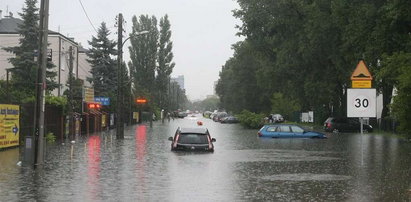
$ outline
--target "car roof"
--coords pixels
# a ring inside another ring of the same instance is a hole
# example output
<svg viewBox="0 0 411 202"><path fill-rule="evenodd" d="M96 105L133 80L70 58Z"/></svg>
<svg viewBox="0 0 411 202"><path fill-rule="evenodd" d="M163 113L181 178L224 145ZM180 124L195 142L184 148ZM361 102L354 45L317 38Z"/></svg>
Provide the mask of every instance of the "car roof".
<svg viewBox="0 0 411 202"><path fill-rule="evenodd" d="M267 124L265 125L264 126L264 127L279 126L295 126L302 127L296 124Z"/></svg>
<svg viewBox="0 0 411 202"><path fill-rule="evenodd" d="M180 133L190 133L203 134L207 134L208 129L207 128L203 128L199 127L197 128L180 128Z"/></svg>

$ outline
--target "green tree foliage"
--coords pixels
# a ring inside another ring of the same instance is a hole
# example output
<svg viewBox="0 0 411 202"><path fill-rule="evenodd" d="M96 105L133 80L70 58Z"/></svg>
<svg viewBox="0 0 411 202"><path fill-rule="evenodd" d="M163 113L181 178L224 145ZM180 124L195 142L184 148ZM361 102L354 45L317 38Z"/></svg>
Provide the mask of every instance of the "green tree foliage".
<svg viewBox="0 0 411 202"><path fill-rule="evenodd" d="M222 105L227 111L239 112L244 109L248 109L252 111L263 111L260 98L261 89L257 83L256 72L260 65L255 55L253 55L253 50L247 41L244 42L240 42L234 45L233 48L235 52L234 56L227 61L223 67L223 69L220 73L220 78L216 87L216 92L220 97Z"/></svg>
<svg viewBox="0 0 411 202"><path fill-rule="evenodd" d="M172 62L173 58L173 54L172 50L173 44L171 40L171 36L170 23L168 19L168 15L166 15L160 19L160 33L159 37L158 58L157 76L156 78L158 94L157 97L159 107L163 109L167 106L167 92L171 74L176 63Z"/></svg>
<svg viewBox="0 0 411 202"><path fill-rule="evenodd" d="M171 82L169 92L169 106L170 106L169 110L172 111L173 111L186 108L186 107L188 104L188 98L186 97L185 90L181 89L177 82Z"/></svg>
<svg viewBox="0 0 411 202"><path fill-rule="evenodd" d="M219 109L220 103L220 99L216 96L210 96L205 99L200 101L195 101L191 103L189 103L188 108L193 110L206 111L213 111Z"/></svg>
<svg viewBox="0 0 411 202"><path fill-rule="evenodd" d="M131 46L129 47L130 53L131 62L129 63L129 67L133 74L133 78L135 83L139 86L143 88L148 92L153 95L155 87L155 73L157 65L158 44L159 32L157 26L157 20L155 16L150 17L147 15L141 15L138 20L136 16L133 16L132 21L133 25L132 29L132 33L130 35ZM144 31L148 31L148 34L138 34Z"/></svg>
<svg viewBox="0 0 411 202"><path fill-rule="evenodd" d="M72 91L72 95L73 101L72 99L73 112L82 113L82 108L83 100L82 96L83 86L83 80L79 79L74 79L76 78L72 77L72 84L73 86L71 87ZM66 86L67 84L68 89L62 94L65 96L66 100L70 100L70 96L69 92L70 86L70 80L68 80ZM68 101L67 104L70 104Z"/></svg>
<svg viewBox="0 0 411 202"><path fill-rule="evenodd" d="M386 55L383 60L381 70L377 76L380 79L384 79L388 84L396 87L398 95L394 96L393 103L391 107L392 113L391 115L398 120L400 124L399 126L400 132L407 134L408 137L411 137L411 131L410 127L411 121L411 60L411 53L399 52L390 56Z"/></svg>
<svg viewBox="0 0 411 202"><path fill-rule="evenodd" d="M294 112L298 112L301 110L301 106L300 105L297 101L289 98L283 97L285 96L281 93L274 93L271 99L271 109L273 114L278 114L276 113L283 115L286 120L290 120L292 117Z"/></svg>
<svg viewBox="0 0 411 202"><path fill-rule="evenodd" d="M302 0L280 0L276 1L262 0L237 0L241 8L234 11L234 16L241 20L243 24L239 27L239 34L245 37L245 41L236 45L234 56L228 60L222 69L217 87L217 92L224 108L238 112L245 109L255 112L271 112L270 100L273 93L280 93L286 98L293 101L304 111L313 110L326 116L333 115L346 115L346 90L351 84L349 78L360 58L365 60L370 70L375 74L381 71L384 54L391 55L396 52L410 50L411 14L411 2L406 0L388 1L379 0L373 1L361 0L357 1L323 0L306 1ZM384 111L383 116L388 115L388 104L391 100L391 93L394 85L387 76L374 82L379 89L384 95Z"/></svg>
<svg viewBox="0 0 411 202"><path fill-rule="evenodd" d="M117 43L109 39L110 32L107 28L106 23L102 22L100 26L96 37L93 36L91 41L88 41L91 47L87 55L90 59L87 61L91 64L91 68L90 72L92 76L86 79L93 85L96 96L107 96L111 98L115 96L116 92L117 80L117 64L116 60L112 59L117 53L115 47Z"/></svg>
<svg viewBox="0 0 411 202"><path fill-rule="evenodd" d="M38 9L36 6L38 0L26 0L23 8L23 12L18 14L22 17L23 23L18 26L18 32L21 37L19 40L19 46L5 48L6 51L13 53L16 56L8 60L14 66L10 71L12 76L10 81L11 87L11 99L13 103L22 103L22 100L35 96L35 84L37 80L38 63L35 59L37 53L39 49L39 18ZM49 93L59 85L54 80L57 74L56 72L51 70L54 66L50 62L47 66L46 76L47 86L47 92Z"/></svg>

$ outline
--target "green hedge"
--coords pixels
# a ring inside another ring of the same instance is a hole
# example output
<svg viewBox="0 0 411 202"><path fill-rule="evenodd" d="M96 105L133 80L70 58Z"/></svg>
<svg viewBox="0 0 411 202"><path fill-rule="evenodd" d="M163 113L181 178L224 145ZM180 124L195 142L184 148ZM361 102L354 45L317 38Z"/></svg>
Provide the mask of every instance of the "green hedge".
<svg viewBox="0 0 411 202"><path fill-rule="evenodd" d="M264 124L264 114L258 114L245 110L244 110L239 114L237 116L241 124L242 125L247 128L257 129L263 126Z"/></svg>

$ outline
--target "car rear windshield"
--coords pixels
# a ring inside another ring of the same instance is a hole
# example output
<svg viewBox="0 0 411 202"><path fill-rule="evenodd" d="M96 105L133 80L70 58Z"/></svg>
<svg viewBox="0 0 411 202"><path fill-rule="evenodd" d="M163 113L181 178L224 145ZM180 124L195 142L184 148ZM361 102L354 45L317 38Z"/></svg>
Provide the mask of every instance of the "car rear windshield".
<svg viewBox="0 0 411 202"><path fill-rule="evenodd" d="M185 144L208 144L208 140L207 135L201 134L182 134L179 136L178 143Z"/></svg>

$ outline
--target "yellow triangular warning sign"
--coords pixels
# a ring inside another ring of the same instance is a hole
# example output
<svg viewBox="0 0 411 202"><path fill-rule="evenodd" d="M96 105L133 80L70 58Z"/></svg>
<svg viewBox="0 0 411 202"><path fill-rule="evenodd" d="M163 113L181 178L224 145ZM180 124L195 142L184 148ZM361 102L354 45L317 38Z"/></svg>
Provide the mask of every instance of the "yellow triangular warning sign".
<svg viewBox="0 0 411 202"><path fill-rule="evenodd" d="M366 65L362 59L357 65L356 69L354 71L351 76L351 80L372 80L373 78Z"/></svg>

